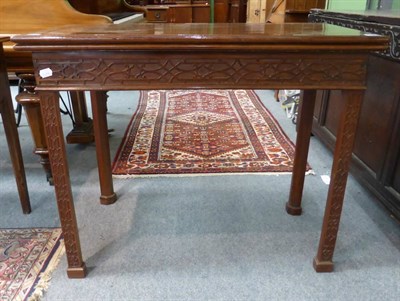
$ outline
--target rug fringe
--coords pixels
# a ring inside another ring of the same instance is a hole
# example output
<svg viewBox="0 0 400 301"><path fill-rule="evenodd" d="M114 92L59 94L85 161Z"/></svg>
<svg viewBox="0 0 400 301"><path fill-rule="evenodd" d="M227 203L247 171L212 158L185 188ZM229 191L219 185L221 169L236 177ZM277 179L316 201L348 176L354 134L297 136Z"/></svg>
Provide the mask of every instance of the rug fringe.
<svg viewBox="0 0 400 301"><path fill-rule="evenodd" d="M189 177L210 176L222 176L233 175L237 176L248 175L267 175L271 176L273 175L277 176L282 175L290 175L293 173L291 172L256 172L250 173L252 172L245 172L241 173L237 172L239 173L203 173L193 174L195 173L189 174L137 174L121 175L117 175L113 174L112 177L116 179L120 179L141 178L145 178L168 177ZM307 171L306 171L305 175L316 175L315 171L311 169Z"/></svg>
<svg viewBox="0 0 400 301"><path fill-rule="evenodd" d="M60 245L55 253L53 257L50 261L45 271L40 274L40 278L39 282L35 285L34 291L28 299L28 301L38 301L43 297L44 293L48 290L50 282L52 278L52 274L58 265L62 256L65 252L64 241L62 238L59 243L60 243Z"/></svg>

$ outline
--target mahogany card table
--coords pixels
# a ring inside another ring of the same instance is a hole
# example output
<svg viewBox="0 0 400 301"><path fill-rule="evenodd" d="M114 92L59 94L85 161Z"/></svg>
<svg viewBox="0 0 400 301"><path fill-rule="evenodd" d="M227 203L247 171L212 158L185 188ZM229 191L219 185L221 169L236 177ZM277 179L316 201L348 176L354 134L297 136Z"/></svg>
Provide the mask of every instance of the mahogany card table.
<svg viewBox="0 0 400 301"><path fill-rule="evenodd" d="M36 81L45 127L58 207L65 243L68 264L67 275L72 278L86 277L86 267L82 257L78 228L74 207L67 160L58 103L58 91L90 91L91 97L102 204L112 204L117 198L113 188L106 116L106 91L116 90L165 89L202 89L206 88L227 89L303 89L303 98L300 106L294 165L289 199L285 210L292 215L301 215L301 203L315 99L316 89L339 89L346 102L337 131L337 139L332 166L331 177L319 245L314 261L314 267L317 272L329 272L333 270L333 256L338 230L349 167L362 96L365 89L368 56L370 52L386 49L388 38L328 24L246 24L242 23L194 24L157 24L141 23L134 26L121 25L102 25L87 27L66 27L38 33L16 36L11 40L16 43L15 50L32 51Z"/></svg>

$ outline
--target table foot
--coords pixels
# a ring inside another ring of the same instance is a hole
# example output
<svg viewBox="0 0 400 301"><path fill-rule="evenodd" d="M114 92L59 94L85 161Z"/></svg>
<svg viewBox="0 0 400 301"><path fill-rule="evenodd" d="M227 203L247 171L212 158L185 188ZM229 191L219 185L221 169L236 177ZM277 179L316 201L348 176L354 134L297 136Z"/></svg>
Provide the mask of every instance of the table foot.
<svg viewBox="0 0 400 301"><path fill-rule="evenodd" d="M302 207L292 206L288 201L286 204L286 212L291 215L297 216L302 214Z"/></svg>
<svg viewBox="0 0 400 301"><path fill-rule="evenodd" d="M26 201L22 201L24 202L21 201L21 202L23 214L27 214L26 215L31 213L32 210L31 209L30 203L27 204Z"/></svg>
<svg viewBox="0 0 400 301"><path fill-rule="evenodd" d="M315 257L313 261L313 266L316 272L332 272L334 268L334 265L332 261L319 261L317 257Z"/></svg>
<svg viewBox="0 0 400 301"><path fill-rule="evenodd" d="M87 121L89 122L82 123L78 125L74 125L74 127L71 131L66 137L67 143L70 144L86 144L94 142L93 124L91 120Z"/></svg>
<svg viewBox="0 0 400 301"><path fill-rule="evenodd" d="M72 106L72 110L74 117L75 122L72 131L66 136L67 143L72 144L85 144L89 143L94 142L94 137L93 122L88 116L86 101L84 92L80 91L69 91Z"/></svg>
<svg viewBox="0 0 400 301"><path fill-rule="evenodd" d="M100 203L103 205L110 205L116 202L117 198L116 192L112 194L107 196L100 196Z"/></svg>
<svg viewBox="0 0 400 301"><path fill-rule="evenodd" d="M83 263L83 266L78 268L67 268L67 272L68 278L74 278L78 279L81 278L85 278L87 274L87 271L85 263Z"/></svg>

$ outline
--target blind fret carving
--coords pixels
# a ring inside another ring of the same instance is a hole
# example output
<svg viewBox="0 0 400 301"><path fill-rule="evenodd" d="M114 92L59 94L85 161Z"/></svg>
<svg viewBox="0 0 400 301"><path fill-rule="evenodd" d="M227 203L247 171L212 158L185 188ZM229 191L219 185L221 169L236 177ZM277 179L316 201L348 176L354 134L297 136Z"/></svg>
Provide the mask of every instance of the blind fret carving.
<svg viewBox="0 0 400 301"><path fill-rule="evenodd" d="M220 58L198 59L188 56L144 59L133 54L127 58L119 60L115 58L110 59L105 56L101 58L79 58L73 57L55 62L41 58L36 63L36 70L50 68L52 72L52 77L42 78L37 74L38 86L59 86L78 85L88 87L108 86L113 88L126 86L142 88L150 84L164 87L182 85L198 85L235 87L242 86L276 87L283 81L287 83L292 83L293 87L301 85L306 86L330 86L335 85L360 87L364 85L364 78L366 71L364 58L355 57L351 60L345 61L341 58L329 57L322 57L318 60L306 57L300 58L293 57L279 58L272 56L265 57L253 55L242 58Z"/></svg>

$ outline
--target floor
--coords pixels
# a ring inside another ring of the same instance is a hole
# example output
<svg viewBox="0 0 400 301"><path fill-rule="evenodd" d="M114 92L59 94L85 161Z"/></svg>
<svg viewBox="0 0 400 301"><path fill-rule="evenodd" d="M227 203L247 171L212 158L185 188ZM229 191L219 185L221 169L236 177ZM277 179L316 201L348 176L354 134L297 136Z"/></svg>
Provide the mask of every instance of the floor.
<svg viewBox="0 0 400 301"><path fill-rule="evenodd" d="M311 265L317 247L328 185L320 177L330 175L331 154L316 138L312 137L309 161L315 173L306 177L302 217L287 216L284 209L290 183L290 175L258 175L182 177L160 177L129 179L116 179L114 183L119 199L114 205L100 206L94 145L67 145L73 190L83 253L89 272L86 279L74 280L66 278L66 257L62 258L43 300L326 300L398 300L400 293L400 225L379 202L350 176L347 189L335 255L335 272L326 274L316 274ZM33 212L29 215L23 215L20 208L2 126L0 127L0 228L27 227L58 227L59 223L53 187L49 186L36 156L32 154L32 141L24 115L19 130ZM109 92L109 122L111 151L114 155L137 104L139 92ZM286 116L279 103L275 102L272 91L256 91L263 102L274 115L291 139L295 139L295 127ZM68 116L62 116L66 134L72 125Z"/></svg>

